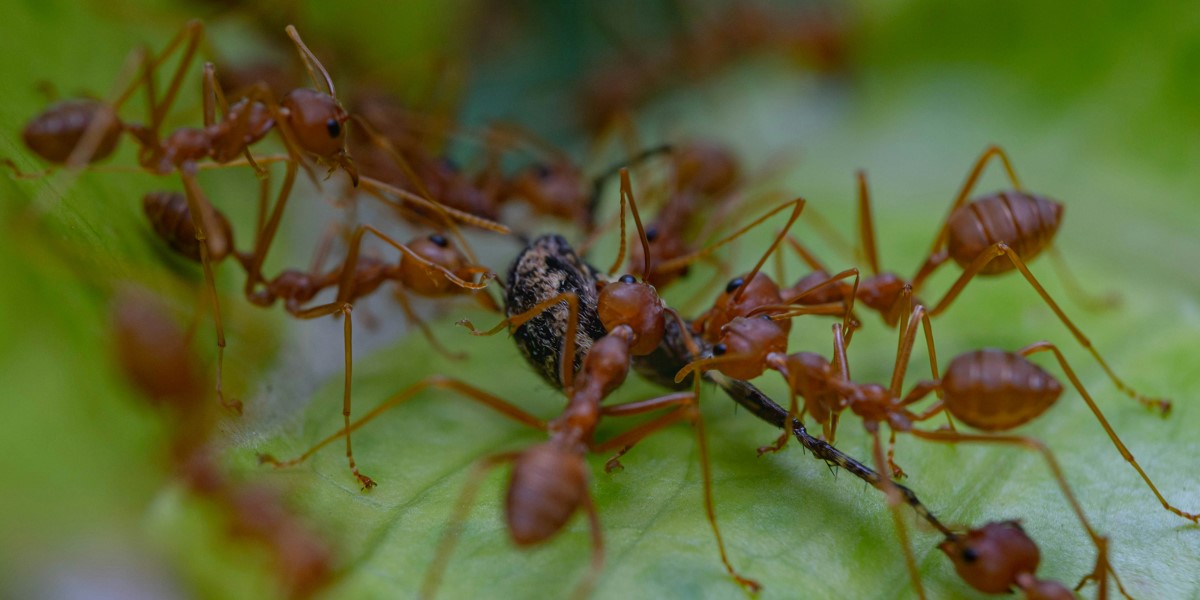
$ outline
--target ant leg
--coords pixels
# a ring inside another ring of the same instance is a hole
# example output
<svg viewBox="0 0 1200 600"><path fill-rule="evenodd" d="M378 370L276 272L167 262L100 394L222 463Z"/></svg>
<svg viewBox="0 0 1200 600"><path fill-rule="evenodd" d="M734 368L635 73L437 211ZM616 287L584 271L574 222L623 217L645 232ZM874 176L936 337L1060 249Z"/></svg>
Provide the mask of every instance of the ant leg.
<svg viewBox="0 0 1200 600"><path fill-rule="evenodd" d="M479 460L472 469L456 503L450 522L439 540L434 559L427 571L417 597L425 600L433 598L447 565L448 559L461 532L462 524L469 512L484 476L492 469L513 461L519 456L519 452L509 452L489 456Z"/></svg>
<svg viewBox="0 0 1200 600"><path fill-rule="evenodd" d="M890 395L894 398L899 397L915 341L918 321L924 326L926 342L930 357L930 367L934 380L939 378L931 326L929 322L929 317L924 306L918 304L912 311L905 327L900 330L900 334L890 387Z"/></svg>
<svg viewBox="0 0 1200 600"><path fill-rule="evenodd" d="M858 193L858 219L860 248L872 274L878 274L880 270L876 243L872 209L865 171L860 170L856 173Z"/></svg>
<svg viewBox="0 0 1200 600"><path fill-rule="evenodd" d="M435 199L411 165L395 148L391 141L376 131L365 118L352 114L351 119L364 133L372 144L384 151L394 163L401 168L406 178L416 189L418 193L439 217L442 225L459 241L469 261L473 263L479 263L478 259L464 237L445 206Z"/></svg>
<svg viewBox="0 0 1200 600"><path fill-rule="evenodd" d="M1200 523L1200 515L1185 512L1168 503L1117 435L1079 379L1061 352L1055 345L1048 342L1042 341L1030 345L1017 352L1023 356L1028 356L1037 352L1048 351L1052 352L1066 375L1086 403L1124 459L1130 463L1149 487L1166 510L1195 523Z"/></svg>
<svg viewBox="0 0 1200 600"><path fill-rule="evenodd" d="M786 365L786 360L779 355L768 355L766 364L781 374L788 389L789 397L788 420L797 420L803 422L805 410L799 408L797 393ZM773 444L756 448L757 456L761 457L765 454L779 452L785 448L791 436L790 432L785 428ZM811 395L810 383L807 377L802 377L799 383L803 388L802 393L807 402Z"/></svg>
<svg viewBox="0 0 1200 600"><path fill-rule="evenodd" d="M346 455L350 470L365 490L375 487L376 483L369 477L359 471L352 453L351 432L352 431L350 418L351 412L353 361L352 340L352 305L348 302L339 299L333 302L293 313L298 319L313 319L337 313L343 314L344 348L344 369L343 408L342 412L346 442ZM344 292L339 288L339 295ZM260 456L260 462L265 460Z"/></svg>
<svg viewBox="0 0 1200 600"><path fill-rule="evenodd" d="M1051 246L1047 252L1050 262L1063 286L1066 293L1076 303L1086 310L1098 312L1115 308L1121 303L1121 297L1119 293L1112 291L1099 296L1088 293L1074 276L1057 246Z"/></svg>
<svg viewBox="0 0 1200 600"><path fill-rule="evenodd" d="M440 210L451 216L455 221L504 235L512 234L512 230L504 225L454 208L436 204L420 196L397 187L367 176L362 176L359 180L360 188L387 205L395 207L402 207L404 203L409 202L427 207L435 211ZM392 201L382 196L383 193L391 194L402 200L398 202Z"/></svg>
<svg viewBox="0 0 1200 600"><path fill-rule="evenodd" d="M409 324L416 325L435 351L452 360L462 360L467 357L466 353L457 352L453 352L449 350L439 342L423 319L416 315L412 308L408 299L408 295L404 291L402 285L397 284L394 289L394 295L401 307L406 319Z"/></svg>
<svg viewBox="0 0 1200 600"><path fill-rule="evenodd" d="M385 412L413 398L422 391L431 388L454 391L499 413L503 416L535 429L546 431L545 422L514 405L490 393L462 381L441 375L433 375L421 380L393 395L363 416L350 423L348 428L341 428L337 432L326 437L297 457L287 460L280 460L269 454L258 454L259 463L270 464L277 468L289 467L303 462L324 447L344 436L359 429Z"/></svg>
<svg viewBox="0 0 1200 600"><path fill-rule="evenodd" d="M204 25L199 20L192 20L187 23L184 28L168 45L159 56L155 58L152 65L147 64L147 73L152 68L157 69L175 50L180 43L185 44L180 61L160 102L149 104L151 116L150 130L157 140L159 130L166 116L167 111L173 106L175 99L182 87L183 81L194 58L204 32ZM148 95L153 99L153 89L148 88ZM152 88L151 82L148 78L147 83Z"/></svg>
<svg viewBox="0 0 1200 600"><path fill-rule="evenodd" d="M900 492L890 478L880 476L881 486L887 497L887 502L903 553L907 570L918 597L924 600L926 597L918 568L910 546L907 527L899 510L901 501ZM872 449L876 468L880 474L885 472L886 465L877 423L873 423L871 430L873 442Z"/></svg>
<svg viewBox="0 0 1200 600"><path fill-rule="evenodd" d="M513 331L547 310L554 309L561 303L567 302L566 329L560 365L560 381L569 396L573 386L577 340L578 314L579 310L578 297L574 292L562 292L537 304L525 312L510 316L489 330L483 331L477 330L469 319L459 320L457 324L468 328L474 336L492 336L506 328ZM575 343L566 343L570 339Z"/></svg>
<svg viewBox="0 0 1200 600"><path fill-rule="evenodd" d="M1062 469L1052 452L1039 440L1024 436L977 434L954 432L925 431L914 429L909 432L918 438L941 443L991 443L1020 446L1037 452L1042 456L1073 511L1088 535L1096 546L1099 554L1096 565L1098 569L1105 566L1111 574L1111 566L1106 565L1105 551L1106 545L1104 538L1093 529L1076 497L1065 479ZM1086 581L1096 576L1096 572L1083 579ZM1123 595L1128 596L1117 580Z"/></svg>
<svg viewBox="0 0 1200 600"><path fill-rule="evenodd" d="M707 516L715 536L722 562L728 573L740 585L752 592L756 592L762 587L758 582L740 575L732 566L727 556L716 518L711 486L711 467L709 463L707 441L704 431L703 419L698 409L699 387L700 378L696 378L694 391L674 393L654 399L613 406L602 409L602 414L609 416L631 415L670 406L679 406L675 410L594 447L593 450L600 452L619 447L620 451L606 466L606 472L619 467L618 458L640 441L652 433L678 421L690 420L697 436L704 490L704 499Z"/></svg>
<svg viewBox="0 0 1200 600"><path fill-rule="evenodd" d="M1016 190L1021 190L1022 186L1005 151L995 144L988 146L976 161L973 167L946 215L930 249L929 255L916 274L913 279L914 289L947 260L948 255L942 247L945 243L949 232L949 218L956 210L965 204L969 195L975 186L989 160L994 157L1000 160L1011 183Z"/></svg>
<svg viewBox="0 0 1200 600"><path fill-rule="evenodd" d="M582 600L590 596L604 564L604 549L603 538L598 513L589 491L585 488L581 502L588 518L592 549L592 557L587 575L581 580L572 594L572 598L576 600Z"/></svg>
<svg viewBox="0 0 1200 600"><path fill-rule="evenodd" d="M960 293L966 284L992 260L1003 255L1018 269L1027 281L1077 340L1094 358L1119 390L1128 397L1149 408L1159 410L1164 417L1168 415L1172 404L1170 400L1143 396L1127 385L1116 374L1093 346L1090 340L1074 324L1036 279L1018 255L1006 244L1001 242L991 246L971 263L938 304L928 313L931 317L943 312Z"/></svg>
<svg viewBox="0 0 1200 600"><path fill-rule="evenodd" d="M785 236L785 241L809 268L816 271L828 272L828 268L805 246L791 235Z"/></svg>
<svg viewBox="0 0 1200 600"><path fill-rule="evenodd" d="M256 241L253 254L247 269L247 280L245 285L244 292L248 297L253 294L258 284L265 282L260 269L272 244L295 181L297 165L295 160L287 162L284 179L266 223L261 226L256 232ZM263 196L267 191L268 182L264 181L260 190L260 203L266 201Z"/></svg>
<svg viewBox="0 0 1200 600"><path fill-rule="evenodd" d="M643 281L649 280L651 272L649 241L639 214L627 168L623 167L620 170L620 232L621 230L618 256L608 271L610 276L615 274L623 262L626 248L625 208L628 203L636 226L643 249L644 265L642 276Z"/></svg>
<svg viewBox="0 0 1200 600"><path fill-rule="evenodd" d="M609 417L629 416L675 406L676 409L651 421L644 423L599 444L593 444L590 450L597 453L602 453L617 449L617 453L605 463L605 473L624 470L619 459L644 438L661 429L687 418L684 408L694 400L694 394L690 392L679 392L647 400L624 403L601 408L601 415Z"/></svg>
<svg viewBox="0 0 1200 600"><path fill-rule="evenodd" d="M789 225L794 222L807 202L802 198L797 198L778 206L726 237L698 251L663 262L654 267L653 272L670 272L691 264L697 260L709 255L722 246L727 245L776 214L788 208L793 207L792 215L789 219ZM776 238L768 250L760 260L760 263L753 273L757 272L766 261L770 254L778 245L787 232L787 227ZM747 283L753 276L746 278Z"/></svg>
<svg viewBox="0 0 1200 600"><path fill-rule="evenodd" d="M849 336L853 330L851 322L861 322L854 313L854 305L856 301L860 282L860 276L858 268L851 268L828 277L827 279L784 300L783 305L794 305L806 296L817 292L825 288L833 286L839 282L852 276L854 280L849 294L843 297L843 327ZM807 305L811 306L829 306L827 305ZM754 312L768 308L762 307Z"/></svg>
<svg viewBox="0 0 1200 600"><path fill-rule="evenodd" d="M215 391L222 406L240 415L244 406L239 400L226 401L223 391L223 361L226 342L224 334L219 301L209 253L224 255L226 246L232 241L223 239L220 228L216 227L211 205L196 182L194 174L188 167L180 170L185 196L195 229L201 262L213 309L213 315L216 332L217 352L216 384ZM205 231L212 231L215 237L210 241Z"/></svg>
<svg viewBox="0 0 1200 600"><path fill-rule="evenodd" d="M949 227L949 217L952 213L965 204L969 195L973 190L989 161L992 157L1000 160L1005 171L1015 190L1022 190L1023 188L1007 154L1000 146L992 144L986 147L973 166L951 206L930 250L931 255L936 253L945 242Z"/></svg>
<svg viewBox="0 0 1200 600"><path fill-rule="evenodd" d="M336 93L334 85L330 76L319 60L308 48L301 39L296 29L293 25L288 25L285 29L286 33L296 46L299 53L312 80L318 87L323 83L325 87L322 91L328 95L336 98ZM319 80L317 76L318 72L322 76Z"/></svg>
<svg viewBox="0 0 1200 600"><path fill-rule="evenodd" d="M204 73L202 93L202 98L204 114L204 123L206 127L212 126L216 121L216 109L219 108L223 118L229 115L229 106L223 89L215 74L215 65L208 61L204 65ZM247 145L243 150L244 157L260 179L266 178L268 174L266 170L257 163ZM241 113L237 128L244 130L247 124L251 111L246 110Z"/></svg>

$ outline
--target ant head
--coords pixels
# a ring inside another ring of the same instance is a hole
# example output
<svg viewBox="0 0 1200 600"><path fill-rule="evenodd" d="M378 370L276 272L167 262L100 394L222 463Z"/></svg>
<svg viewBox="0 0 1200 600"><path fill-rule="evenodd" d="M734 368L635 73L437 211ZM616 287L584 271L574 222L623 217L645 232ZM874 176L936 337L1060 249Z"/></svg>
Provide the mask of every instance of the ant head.
<svg viewBox="0 0 1200 600"><path fill-rule="evenodd" d="M768 275L759 272L748 283L744 277L736 277L730 280L721 294L706 315L705 340L714 343L719 336L722 328L736 318L745 316L758 307L783 303L779 288ZM776 324L786 332L790 331L791 321L782 321Z"/></svg>
<svg viewBox="0 0 1200 600"><path fill-rule="evenodd" d="M777 323L766 317L744 318L739 316L723 327L719 342L712 347L713 356L722 359L714 362L712 368L730 377L738 379L752 379L764 373L767 355L773 353L787 353L787 332Z"/></svg>
<svg viewBox="0 0 1200 600"><path fill-rule="evenodd" d="M523 170L512 181L512 193L527 200L537 212L569 220L579 220L588 203L587 186L582 173L567 163L542 164L538 163Z"/></svg>
<svg viewBox="0 0 1200 600"><path fill-rule="evenodd" d="M980 528L970 530L967 534L946 539L938 546L952 561L959 576L974 588L984 593L995 594L1008 593L1022 575L1035 573L1040 560L1039 550L1016 521L989 522Z"/></svg>
<svg viewBox="0 0 1200 600"><path fill-rule="evenodd" d="M611 332L620 325L628 325L634 331L634 342L631 352L636 356L648 354L656 349L665 335L665 306L652 285L639 282L631 275L625 275L615 282L608 283L600 290L597 308L600 319L606 330Z"/></svg>
<svg viewBox="0 0 1200 600"><path fill-rule="evenodd" d="M398 277L404 286L416 294L428 297L437 297L459 292L463 289L446 278L443 273L430 268L414 259L407 254L402 254L398 270ZM443 235L435 233L428 236L417 238L409 242L407 246L411 251L429 262L453 272L460 270L467 264L467 260Z"/></svg>
<svg viewBox="0 0 1200 600"><path fill-rule="evenodd" d="M306 151L314 154L329 162L338 163L345 154L346 129L345 125L349 118L348 114L333 96L310 88L298 88L285 95L280 104L286 111L288 123L295 135L298 143Z"/></svg>

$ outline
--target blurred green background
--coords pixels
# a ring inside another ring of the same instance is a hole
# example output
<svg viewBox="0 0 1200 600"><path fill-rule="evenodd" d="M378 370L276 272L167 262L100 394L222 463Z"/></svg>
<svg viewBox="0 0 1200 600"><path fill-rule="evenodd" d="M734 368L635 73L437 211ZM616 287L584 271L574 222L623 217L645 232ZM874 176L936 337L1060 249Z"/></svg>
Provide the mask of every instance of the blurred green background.
<svg viewBox="0 0 1200 600"><path fill-rule="evenodd" d="M754 172L782 162L771 187L805 196L848 237L853 221L853 171L867 169L874 194L883 265L905 273L916 266L970 163L989 142L1007 148L1026 186L1065 202L1066 220L1057 242L1088 291L1121 294L1119 308L1091 313L1064 298L1063 305L1119 373L1140 390L1177 401L1170 419L1159 420L1120 396L1025 283L1014 277L974 283L935 328L942 360L983 345L1011 349L1045 338L1060 345L1115 427L1169 500L1185 510L1200 510L1198 333L1200 190L1200 10L1182 3L1098 2L1075 6L1030 1L963 3L914 0L821 5L846 24L846 64L824 74L776 47L752 53L658 92L634 114L646 144L705 135L733 146ZM133 281L158 292L186 319L200 287L199 270L161 251L141 217L138 197L169 184L144 174L94 172L76 180L0 181L0 341L0 368L9 398L0 417L0 573L5 596L92 597L123 582L150 596L265 597L280 594L263 549L230 540L220 514L170 481L166 463L167 429L113 370L106 300L114 281ZM135 44L159 47L191 16L205 18L217 63L252 55L295 64L281 29L291 20L334 74L343 95L373 84L416 99L432 88L453 90L465 125L500 119L519 122L585 156L577 109L579 77L614 57L643 57L725 7L681 2L538 2L274 3L232 8L220 3L11 1L0 6L6 33L0 40L0 152L35 170L17 132L45 104L38 83L50 82L65 95L106 94ZM247 401L247 416L221 425L226 463L247 480L275 483L336 549L340 578L325 592L330 597L413 597L472 461L490 452L526 447L540 437L445 395L429 393L356 435L356 456L381 487L360 494L336 449L285 473L254 466L255 451L297 452L339 426L339 322L299 323L241 302L235 272L220 272L229 339L227 386ZM704 399L713 456L718 515L733 564L765 585L763 598L905 598L912 594L881 496L845 474L835 477L798 449L756 460L752 450L776 434L713 393ZM609 559L594 597L740 597L720 566L701 503L694 436L680 426L646 441L613 477L591 463ZM1200 529L1165 512L1121 459L1073 390L1044 419L1021 430L1052 446L1097 528L1112 538L1114 566L1137 598L1200 598ZM911 485L944 520L961 524L1020 517L1043 551L1042 575L1072 584L1089 569L1093 552L1040 461L1018 450L930 447L902 438L897 454ZM453 372L546 417L554 414L562 400L527 371L507 339L468 339L450 324L464 316L490 323L488 316L453 306L438 313L439 337L472 357L461 364L430 355L424 341L383 324L356 349L355 397L358 414L428 372ZM499 513L503 479L495 474L484 485L441 592L447 598L484 592L497 597L565 596L585 569L589 544L582 520L546 546L526 553L509 545ZM304 264L328 213L308 190L311 202L294 202L270 268ZM858 380L886 380L895 350L894 336L870 315L850 354ZM916 526L913 546L933 597L974 597L935 548L936 535ZM254 179L245 172L205 176L205 190L237 224L253 219ZM827 350L827 323L800 328L792 349ZM708 302L702 274L666 294L672 303ZM845 419L838 446L864 457L869 443L852 417ZM199 121L199 94L190 87L171 125ZM516 243L488 238L497 270L516 254ZM760 251L762 236L745 241L728 259L741 266ZM1064 292L1049 266L1037 261L1033 269L1057 298ZM614 401L650 396L654 388L631 381ZM210 330L202 320L196 350L211 361ZM393 306L378 301L367 309L384 322L398 318ZM952 281L944 272L929 286L928 301ZM798 11L811 5L778 3L763 10ZM134 164L129 144L110 163ZM992 171L980 191L1005 185ZM595 262L606 263L610 245L597 249Z"/></svg>

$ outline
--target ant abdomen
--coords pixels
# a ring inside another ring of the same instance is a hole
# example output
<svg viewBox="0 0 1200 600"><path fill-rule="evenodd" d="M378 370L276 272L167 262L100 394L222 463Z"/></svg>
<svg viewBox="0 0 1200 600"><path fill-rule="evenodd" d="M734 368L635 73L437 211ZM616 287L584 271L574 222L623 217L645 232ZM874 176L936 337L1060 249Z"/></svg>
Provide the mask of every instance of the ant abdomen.
<svg viewBox="0 0 1200 600"><path fill-rule="evenodd" d="M960 355L949 364L942 379L946 408L954 417L975 428L985 431L1002 431L1014 428L1040 415L1055 402L1062 392L1062 386L1056 378L1021 355L994 349L985 349Z"/></svg>
<svg viewBox="0 0 1200 600"><path fill-rule="evenodd" d="M50 163L64 164L79 144L87 131L98 118L107 118L109 122L100 139L88 158L88 163L103 160L114 151L124 127L110 107L96 100L78 99L56 103L29 121L22 132L23 139L28 148Z"/></svg>
<svg viewBox="0 0 1200 600"><path fill-rule="evenodd" d="M550 441L533 447L520 454L514 461L506 502L506 515L511 537L518 546L526 546L539 543L559 532L584 501L588 482L587 467L581 455L565 448L561 443Z"/></svg>
<svg viewBox="0 0 1200 600"><path fill-rule="evenodd" d="M948 218L947 225L949 234L947 247L950 255L964 269L992 245L1001 242L1010 246L1017 255L1028 261L1050 245L1061 223L1063 206L1059 203L1042 196L1018 191L1006 191L983 197L960 207ZM1015 268L1011 261L990 261L979 273L988 275L1003 273Z"/></svg>
<svg viewBox="0 0 1200 600"><path fill-rule="evenodd" d="M158 237L168 244L171 249L188 259L197 262L201 261L199 242L196 238L196 231L185 195L179 192L158 191L146 194L143 198L143 209L153 229ZM208 235L223 236L223 240L233 240L231 225L222 213L213 208L213 220L218 229ZM229 244L221 244L219 248L210 244L210 259L215 262L221 261L228 254Z"/></svg>

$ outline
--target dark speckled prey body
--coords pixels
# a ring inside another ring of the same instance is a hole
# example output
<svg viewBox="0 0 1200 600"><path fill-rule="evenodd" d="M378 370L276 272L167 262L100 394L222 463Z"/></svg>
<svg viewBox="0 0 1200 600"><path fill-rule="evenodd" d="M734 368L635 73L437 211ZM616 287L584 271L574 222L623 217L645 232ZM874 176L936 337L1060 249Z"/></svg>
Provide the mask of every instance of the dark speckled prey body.
<svg viewBox="0 0 1200 600"><path fill-rule="evenodd" d="M596 283L600 273L581 259L560 235L546 235L536 239L516 258L508 273L506 299L506 314L510 317L524 312L562 292L575 292L579 302L579 325L577 330L574 369L578 371L594 342L607 334L597 314L598 293ZM518 347L537 372L552 385L561 389L560 366L563 334L568 316L568 307L565 301L517 328L513 335Z"/></svg>

